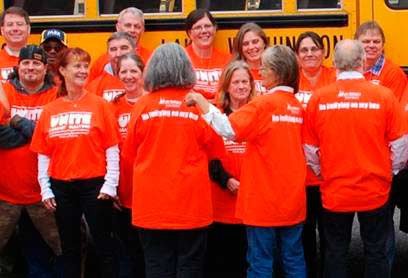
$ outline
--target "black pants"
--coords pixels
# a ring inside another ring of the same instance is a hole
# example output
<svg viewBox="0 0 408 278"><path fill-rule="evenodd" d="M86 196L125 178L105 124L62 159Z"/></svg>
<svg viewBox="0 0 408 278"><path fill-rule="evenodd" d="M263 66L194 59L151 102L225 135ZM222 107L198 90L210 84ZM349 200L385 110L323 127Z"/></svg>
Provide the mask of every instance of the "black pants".
<svg viewBox="0 0 408 278"><path fill-rule="evenodd" d="M117 261L114 252L113 239L111 235L112 227L112 200L98 200L97 197L104 181L103 177L98 178L70 181L64 181L51 179L51 188L54 194L57 203L56 218L61 240L63 257L64 273L64 278L79 278L81 273L80 264L81 260L80 255L81 235L80 231L81 219L82 214L84 214L90 230L90 233L94 242L102 277L117 277L118 271Z"/></svg>
<svg viewBox="0 0 408 278"><path fill-rule="evenodd" d="M146 278L203 278L204 264L207 240L207 229L183 230L153 230L141 229L139 233L145 257L146 274Z"/></svg>
<svg viewBox="0 0 408 278"><path fill-rule="evenodd" d="M321 268L319 268L317 246L318 248L317 239L317 235L316 230L318 230L320 247L319 249L321 257L321 261L320 265L324 265L324 254L325 242L323 230L323 226L322 211L323 209L321 199L321 195L319 186L307 186L306 190L307 196L307 214L305 223L303 229L302 239L303 243L305 260L307 269L307 278L316 278L321 277Z"/></svg>
<svg viewBox="0 0 408 278"><path fill-rule="evenodd" d="M208 245L206 257L206 278L223 277L227 277L242 278L246 277L247 264L246 257L247 248L246 233L246 228L244 225L216 223L210 226L208 236Z"/></svg>
<svg viewBox="0 0 408 278"><path fill-rule="evenodd" d="M114 215L113 219L114 227L113 225L114 234L116 238L119 256L119 262L120 266L119 277L122 278L141 278L145 277L145 273L144 258L142 249L139 237L139 232L137 228L131 225L131 210L123 207L121 211L114 209Z"/></svg>
<svg viewBox="0 0 408 278"><path fill-rule="evenodd" d="M358 218L360 225L360 232L364 247L365 263L365 273L364 277L369 278L385 278L390 277L389 262L387 255L386 240L387 242L389 228L392 223L389 203L379 208L371 211L357 212ZM348 277L347 264L347 258L351 237L354 212L346 213L333 212L323 209L324 229L326 244L324 274L324 278L344 278Z"/></svg>

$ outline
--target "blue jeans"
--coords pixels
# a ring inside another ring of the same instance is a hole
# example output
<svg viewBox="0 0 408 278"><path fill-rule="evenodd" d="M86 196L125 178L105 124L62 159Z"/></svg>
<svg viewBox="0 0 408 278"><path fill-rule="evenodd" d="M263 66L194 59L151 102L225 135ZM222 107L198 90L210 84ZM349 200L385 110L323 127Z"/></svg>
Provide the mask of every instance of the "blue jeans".
<svg viewBox="0 0 408 278"><path fill-rule="evenodd" d="M389 260L387 257L388 250L386 246L392 221L389 204L383 206L371 211L357 212L358 218L360 225L360 232L364 247L365 261L365 277L376 278L385 278L390 277L390 271ZM324 230L326 242L325 261L324 269L323 273L325 278L344 278L348 277L347 264L347 256L350 243L354 212L348 212L344 213L328 211L324 209L323 212Z"/></svg>
<svg viewBox="0 0 408 278"><path fill-rule="evenodd" d="M273 277L273 267L275 260L282 261L282 267L285 277L302 278L306 278L306 270L302 242L302 224L297 225L288 227L255 227L251 226L247 227L248 250L247 259L249 266L247 273L247 278L268 278ZM279 255L279 259L275 257Z"/></svg>

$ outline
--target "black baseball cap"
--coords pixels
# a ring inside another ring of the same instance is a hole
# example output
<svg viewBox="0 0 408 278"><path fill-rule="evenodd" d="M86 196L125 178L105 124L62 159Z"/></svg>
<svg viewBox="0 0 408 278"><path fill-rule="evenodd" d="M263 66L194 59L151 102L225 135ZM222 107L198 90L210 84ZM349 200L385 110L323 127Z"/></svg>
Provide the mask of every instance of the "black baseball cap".
<svg viewBox="0 0 408 278"><path fill-rule="evenodd" d="M45 51L40 47L32 44L33 45L28 45L24 47L20 50L19 58L19 62L26 59L32 59L40 61L44 63L45 64L47 64L47 55Z"/></svg>

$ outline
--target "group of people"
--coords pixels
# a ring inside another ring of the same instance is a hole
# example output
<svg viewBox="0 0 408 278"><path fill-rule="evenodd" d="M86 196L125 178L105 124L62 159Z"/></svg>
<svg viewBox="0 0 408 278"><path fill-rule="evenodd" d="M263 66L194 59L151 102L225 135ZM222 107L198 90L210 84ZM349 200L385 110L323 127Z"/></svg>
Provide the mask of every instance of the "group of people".
<svg viewBox="0 0 408 278"><path fill-rule="evenodd" d="M407 119L404 114L405 103L408 99L407 79L403 71L384 56L385 35L377 22L365 22L357 29L354 40L342 40L335 46L334 68L323 66L324 46L319 35L311 31L300 34L293 49L280 45L270 47L265 32L255 23L244 23L235 36L232 54L224 53L213 46L218 25L207 9L193 10L186 19L186 31L191 43L186 49L175 43L162 44L152 52L139 45L144 29L143 13L133 6L120 12L114 33L107 39L107 51L91 64L90 54L79 48L68 46L67 36L62 30L50 29L43 31L39 45L26 45L31 26L28 15L22 8L10 7L0 17L1 31L6 43L0 51L0 67L2 82L0 94L0 250L4 247L18 224L20 236L28 239L21 244L27 259L29 277L80 277L83 272L83 226L93 240L100 277L245 277L252 278L275 277L277 268L287 277L347 277L347 255L354 213L358 214L364 246L366 277L390 277L395 251L393 215L395 203L391 195L392 177L406 167L408 156ZM54 269L37 264L41 248L51 248L56 264ZM318 269L317 229L319 236L322 269Z"/></svg>

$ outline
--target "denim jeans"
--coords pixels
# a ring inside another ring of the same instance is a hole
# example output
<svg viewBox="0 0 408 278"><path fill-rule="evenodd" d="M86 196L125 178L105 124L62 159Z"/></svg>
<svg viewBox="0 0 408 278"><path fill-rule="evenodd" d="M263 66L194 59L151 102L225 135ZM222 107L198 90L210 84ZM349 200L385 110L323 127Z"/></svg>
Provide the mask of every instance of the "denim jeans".
<svg viewBox="0 0 408 278"><path fill-rule="evenodd" d="M112 230L112 200L98 200L97 197L104 181L104 177L72 181L64 181L51 179L51 188L55 196L57 205L56 212L56 218L61 240L64 271L64 278L76 278L80 277L81 269L81 235L80 228L82 215L84 214L94 243L100 271L103 278L117 277L118 273L118 268L117 257L114 251L114 242L111 234Z"/></svg>
<svg viewBox="0 0 408 278"><path fill-rule="evenodd" d="M154 230L140 229L139 234L145 257L146 273L146 278L202 278L204 275L204 264L207 241L207 229L182 230Z"/></svg>
<svg viewBox="0 0 408 278"><path fill-rule="evenodd" d="M306 278L306 270L301 237L303 224L298 224L298 225L286 227L258 227L248 226L247 230L248 248L247 259L249 266L247 273L247 278L269 278L274 277L273 265L274 265L276 261L281 261L283 270L285 277L292 278Z"/></svg>
<svg viewBox="0 0 408 278"><path fill-rule="evenodd" d="M371 211L357 212L358 218L360 225L360 234L364 245L365 265L365 273L364 277L371 278L385 278L390 277L390 269L386 246L387 238L389 237L390 225L392 225L390 209L389 205L387 204ZM325 263L323 272L325 278L344 278L348 277L347 262L347 258L351 237L354 212L334 212L323 209L324 231L326 240Z"/></svg>

